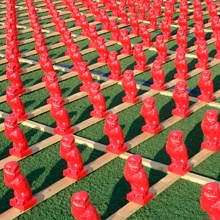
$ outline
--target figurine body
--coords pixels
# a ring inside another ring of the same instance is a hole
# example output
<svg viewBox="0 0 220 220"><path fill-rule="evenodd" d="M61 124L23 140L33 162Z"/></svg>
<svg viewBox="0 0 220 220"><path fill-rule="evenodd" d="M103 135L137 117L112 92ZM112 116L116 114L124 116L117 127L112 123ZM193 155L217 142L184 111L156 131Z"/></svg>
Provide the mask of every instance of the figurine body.
<svg viewBox="0 0 220 220"><path fill-rule="evenodd" d="M150 29L156 30L158 28L157 24L157 20L154 8L150 8L148 12L148 19L150 23L149 28Z"/></svg>
<svg viewBox="0 0 220 220"><path fill-rule="evenodd" d="M132 13L134 14L131 14L130 19L130 25L132 29L130 32L130 34L138 35L139 29L139 24L136 13Z"/></svg>
<svg viewBox="0 0 220 220"><path fill-rule="evenodd" d="M63 175L70 178L77 180L78 180L84 177L88 172L83 166L83 161L80 152L76 146L75 144L75 140L74 136L70 135L69 136L65 136L61 139L60 146L60 155L67 163L67 169L63 170Z"/></svg>
<svg viewBox="0 0 220 220"><path fill-rule="evenodd" d="M158 112L155 106L155 99L152 97L148 97L144 99L143 104L141 110L141 114L145 121L145 125L143 126L142 127L142 131L145 132L153 134L155 134L161 131L162 129L163 128L159 125L160 121L159 117Z"/></svg>
<svg viewBox="0 0 220 220"><path fill-rule="evenodd" d="M52 65L52 60L50 58L48 53L43 53L42 55L41 53L40 60L38 62L43 71L47 73L47 72L54 71L53 64Z"/></svg>
<svg viewBox="0 0 220 220"><path fill-rule="evenodd" d="M167 55L167 48L165 42L164 44L164 39L162 35L158 35L156 38L156 40L155 47L158 53L158 55L156 59L158 59L162 61L163 62L167 61L168 59L169 61L169 57Z"/></svg>
<svg viewBox="0 0 220 220"><path fill-rule="evenodd" d="M177 32L176 39L176 41L178 45L178 49L184 50L185 53L188 51L187 46L188 43L187 42L186 33L185 35L185 30L181 28L179 28Z"/></svg>
<svg viewBox="0 0 220 220"><path fill-rule="evenodd" d="M104 133L108 136L110 144L106 147L106 151L116 154L118 154L118 155L126 151L127 151L128 147L124 145L124 137L122 129L118 123L118 115L116 114L109 114L108 116L107 114L106 121L104 127Z"/></svg>
<svg viewBox="0 0 220 220"><path fill-rule="evenodd" d="M144 52L142 46L143 48L142 44L137 44L134 46L133 55L137 65L134 66L134 69L142 71L146 71L148 68L148 66L146 64L147 60L146 62L146 56Z"/></svg>
<svg viewBox="0 0 220 220"><path fill-rule="evenodd" d="M220 125L218 121L218 111L214 110L210 110L206 112L203 120L202 121L201 127L205 137L205 141L201 144L201 148L207 149L212 151L217 152L220 148Z"/></svg>
<svg viewBox="0 0 220 220"><path fill-rule="evenodd" d="M120 32L119 40L121 43L123 48L120 52L122 53L120 54L128 54L128 55L132 54L131 43L130 39L128 35L128 30L124 28L125 29L121 29Z"/></svg>
<svg viewBox="0 0 220 220"><path fill-rule="evenodd" d="M200 68L205 69L209 67L208 62L208 50L206 46L207 45L206 41L199 41L198 46L196 50L196 54L198 59L198 63L194 66L197 68Z"/></svg>
<svg viewBox="0 0 220 220"><path fill-rule="evenodd" d="M141 24L139 27L139 34L143 41L142 45L148 47L152 46L152 44L153 44L151 40L151 36L147 28L147 25L145 24Z"/></svg>
<svg viewBox="0 0 220 220"><path fill-rule="evenodd" d="M114 41L118 41L119 39L119 29L117 24L117 20L116 19L112 19L111 21L110 19L109 29L112 35L110 39L110 40Z"/></svg>
<svg viewBox="0 0 220 220"><path fill-rule="evenodd" d="M126 180L130 183L131 187L131 192L128 193L126 197L127 200L137 203L143 206L147 204L153 197L153 195L149 190L149 183L148 178L145 171L142 166L142 158L140 155L136 154L137 155L132 155L128 157L124 171L124 176Z"/></svg>
<svg viewBox="0 0 220 220"><path fill-rule="evenodd" d="M160 28L163 34L164 40L169 40L173 38L170 36L171 34L170 24L168 23L168 19L165 17L164 19L163 17Z"/></svg>
<svg viewBox="0 0 220 220"><path fill-rule="evenodd" d="M168 167L168 171L171 172L181 175L183 175L188 172L190 171L191 167L192 166L188 165L188 156L187 149L184 143L183 142L183 132L179 130L175 130L175 131L170 132L168 136L168 140L166 143L166 150L170 157L172 162Z"/></svg>
<svg viewBox="0 0 220 220"><path fill-rule="evenodd" d="M78 45L77 44L73 44L69 49L69 53L67 54L71 57L70 58L74 64L74 66L70 69L73 71L79 71L79 63L82 62L83 62L82 57L78 49Z"/></svg>
<svg viewBox="0 0 220 220"><path fill-rule="evenodd" d="M98 36L98 34L96 30L96 25L90 24L89 27L88 31L88 35L90 39L91 42L90 43L88 46L90 48L96 48L96 43Z"/></svg>
<svg viewBox="0 0 220 220"><path fill-rule="evenodd" d="M109 54L108 61L107 63L111 73L108 77L109 79L116 80L120 80L122 78L121 71L121 66L119 60L117 59L117 55L118 55L116 51L111 51Z"/></svg>
<svg viewBox="0 0 220 220"><path fill-rule="evenodd" d="M98 37L96 43L96 48L100 56L97 60L97 62L107 63L108 55L108 50L107 46L106 46L104 41L104 37Z"/></svg>
<svg viewBox="0 0 220 220"><path fill-rule="evenodd" d="M10 199L10 205L22 211L24 211L32 207L37 203L37 198L33 197L31 188L26 178L22 175L18 162L13 161L11 162L7 162L4 166L4 171L3 169L4 175L4 183L5 183L7 187L11 188L14 192L14 198Z"/></svg>

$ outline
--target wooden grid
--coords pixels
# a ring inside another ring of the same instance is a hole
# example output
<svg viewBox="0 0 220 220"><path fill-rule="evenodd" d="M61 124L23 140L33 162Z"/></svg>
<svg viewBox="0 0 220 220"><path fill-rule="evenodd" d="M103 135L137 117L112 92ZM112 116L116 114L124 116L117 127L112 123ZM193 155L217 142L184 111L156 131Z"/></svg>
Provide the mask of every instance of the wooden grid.
<svg viewBox="0 0 220 220"><path fill-rule="evenodd" d="M155 197L156 196L180 178L182 178L202 184L206 183L213 180L188 172L188 173L182 177L178 175L170 173L149 189L154 193ZM35 195L38 199L38 204L67 187L75 182L75 181L65 177L64 178L45 189ZM111 216L108 219L125 219L139 209L141 206L131 202L130 202L124 207L123 207ZM119 156L107 153L86 166L90 173ZM62 138L58 135L53 135L53 136L32 146L33 154L57 142ZM203 150L190 159L190 163L195 167L196 166L212 154L213 153L207 150ZM105 152L105 146L90 140L76 136L75 137L77 143L85 144L89 147L91 147ZM126 143L130 149L134 147L153 136L153 135L142 133ZM21 123L32 128L34 128L53 134L53 129L47 126L28 120ZM167 166L147 159L143 158L143 165L165 172L167 172ZM74 126L75 131L79 131L96 123L102 119L90 118ZM149 96L153 96L159 93L163 95L171 95L171 92L166 91L160 92L153 90L149 91L149 88L145 86L138 86L140 88L148 91L145 93L140 96L141 100ZM0 215L4 219L11 219L24 213L14 208L12 208ZM29 119L49 110L50 105L45 105L28 113L29 115ZM197 102L190 107L190 111L194 112L206 105L208 103L197 101L196 98L190 97L190 100ZM178 117L174 116L161 123L164 129L183 119ZM76 71L75 73L66 68L61 68L55 65L54 68L67 72L71 72L64 75L59 78L60 81L77 75ZM87 95L85 92L79 92L65 99L66 103L74 101ZM133 105L124 103L123 103L109 110L111 113L117 113ZM105 77L100 77L107 82L102 83L102 89L117 83L116 81L109 80ZM44 87L45 83L40 83L27 89L27 92L31 92ZM21 159L11 156L0 161L0 168L1 170L5 162L12 160L19 160ZM69 59L68 55L60 58L53 60L54 64L64 61ZM39 68L38 64L25 70L24 73L28 73ZM217 65L220 61L210 58L210 67ZM103 66L104 64L97 63L90 66L90 70ZM200 73L202 70L196 69L190 72L190 77ZM176 79L165 84L169 87L168 88L176 84L178 80ZM36 64L36 62L21 58L20 62L27 62L32 64ZM32 55L31 53L36 54L36 51L31 51L22 55L24 57ZM121 158L126 159L131 154L125 153L120 155ZM94 49L87 49L81 52L84 54L94 51ZM175 52L169 51L171 60L175 58ZM219 108L219 103L214 102L208 104ZM105 44L109 46L119 43L110 41ZM0 113L1 118L6 118L8 114L1 112ZM220 97L220 89L214 94L216 98ZM27 28L19 33L26 33L32 30ZM79 37L75 42L86 39L86 37ZM189 48L191 53L193 51L197 48L194 46ZM128 56L126 55L119 55L119 60ZM5 102L5 98L3 95L0 99L1 102ZM1 64L6 63L6 59L1 59ZM45 10L39 8L37 12L45 12ZM195 58L196 55L188 54L189 57ZM142 73L141 71L134 71L136 75ZM18 10L26 8L22 6L18 6ZM207 42L212 43L216 40L212 39ZM4 75L0 80L2 81L6 79ZM45 30L45 31L52 35L51 31ZM21 43L31 43L28 40ZM146 49L156 50L154 48L143 48ZM46 25L42 28L50 27L50 25ZM0 39L5 37L4 35L0 35ZM131 39L137 35L130 35ZM4 130L2 123L0 129ZM103 30L98 33L103 35ZM37 7L45 5L43 4L37 5ZM190 33L192 33L194 29L190 29ZM64 6L60 7L59 9L64 9ZM64 45L59 43L58 47ZM68 19L67 19L64 21L73 21ZM4 53L0 55L4 58ZM72 31L77 29L68 29ZM49 48L53 49L54 45ZM1 49L5 49L5 47L1 47ZM208 23L206 27L210 26Z"/></svg>

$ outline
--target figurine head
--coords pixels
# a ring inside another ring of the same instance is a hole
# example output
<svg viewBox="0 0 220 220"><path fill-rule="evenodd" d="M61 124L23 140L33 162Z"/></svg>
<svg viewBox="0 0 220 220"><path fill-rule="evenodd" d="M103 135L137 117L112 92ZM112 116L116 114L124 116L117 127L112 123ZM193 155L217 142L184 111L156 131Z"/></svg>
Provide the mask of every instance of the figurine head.
<svg viewBox="0 0 220 220"><path fill-rule="evenodd" d="M59 110L64 107L64 101L62 97L56 96L57 97L52 97L51 100L51 104L54 109Z"/></svg>
<svg viewBox="0 0 220 220"><path fill-rule="evenodd" d="M112 60L117 60L117 55L119 54L115 51L111 51L110 53L109 51L109 59Z"/></svg>
<svg viewBox="0 0 220 220"><path fill-rule="evenodd" d="M49 61L50 59L49 54L47 53L42 53L40 56L40 60L41 60L45 62Z"/></svg>
<svg viewBox="0 0 220 220"><path fill-rule="evenodd" d="M97 43L98 45L102 45L106 42L105 41L104 37L101 37L101 36L97 38Z"/></svg>
<svg viewBox="0 0 220 220"><path fill-rule="evenodd" d="M91 84L89 89L91 94L96 95L100 92L100 84L98 83L93 83Z"/></svg>
<svg viewBox="0 0 220 220"><path fill-rule="evenodd" d="M168 23L168 19L169 18L165 17L162 19L162 23L163 25L167 25Z"/></svg>
<svg viewBox="0 0 220 220"><path fill-rule="evenodd" d="M210 80L212 72L210 70L206 70L202 72L201 75L202 79L206 81Z"/></svg>
<svg viewBox="0 0 220 220"><path fill-rule="evenodd" d="M184 28L180 27L177 32L177 35L184 36L185 36L185 32Z"/></svg>
<svg viewBox="0 0 220 220"><path fill-rule="evenodd" d="M86 210L90 203L90 199L88 193L85 191L79 191L81 192L77 192L73 194L71 199L71 203L74 208L79 210L82 211Z"/></svg>
<svg viewBox="0 0 220 220"><path fill-rule="evenodd" d="M170 132L168 136L168 142L174 146L178 146L182 143L183 139L183 132L179 130L175 130L175 131Z"/></svg>
<svg viewBox="0 0 220 220"><path fill-rule="evenodd" d="M60 143L60 148L61 148L69 152L70 151L71 151L74 146L75 148L75 139L73 135L66 135L68 136L63 136Z"/></svg>
<svg viewBox="0 0 220 220"><path fill-rule="evenodd" d="M16 86L8 86L6 89L6 95L9 96L13 97L18 95L18 90Z"/></svg>
<svg viewBox="0 0 220 220"><path fill-rule="evenodd" d="M9 62L6 66L6 73L8 73L13 74L13 73L17 72L17 68L15 63L11 62Z"/></svg>
<svg viewBox="0 0 220 220"><path fill-rule="evenodd" d="M158 35L156 38L156 43L163 43L164 42L164 38L163 35Z"/></svg>
<svg viewBox="0 0 220 220"><path fill-rule="evenodd" d="M130 21L133 21L137 19L137 17L136 13L132 13L130 16Z"/></svg>
<svg viewBox="0 0 220 220"><path fill-rule="evenodd" d="M131 171L136 172L137 172L142 169L142 157L140 155L136 154L134 155L132 155L127 158L126 163L126 167L130 169Z"/></svg>
<svg viewBox="0 0 220 220"><path fill-rule="evenodd" d="M17 126L18 128L18 125L16 117L12 115L9 115L4 121L4 123L5 129L10 130L14 130Z"/></svg>
<svg viewBox="0 0 220 220"><path fill-rule="evenodd" d="M96 25L94 24L90 24L89 27L90 32L92 32L92 33L96 31Z"/></svg>
<svg viewBox="0 0 220 220"><path fill-rule="evenodd" d="M205 120L211 124L215 124L218 120L218 111L216 110L209 110L205 113L204 120Z"/></svg>
<svg viewBox="0 0 220 220"><path fill-rule="evenodd" d="M125 81L129 81L133 80L134 72L131 70L126 70L123 75L123 79L127 80Z"/></svg>
<svg viewBox="0 0 220 220"><path fill-rule="evenodd" d="M187 82L185 81L181 81L177 82L177 83L175 87L175 91L176 90L181 93L185 92L187 87Z"/></svg>
<svg viewBox="0 0 220 220"><path fill-rule="evenodd" d="M214 23L218 23L219 21L219 17L217 16L213 16L212 19L213 24Z"/></svg>
<svg viewBox="0 0 220 220"><path fill-rule="evenodd" d="M47 71L46 77L47 79L50 83L53 82L57 81L57 75L55 71L49 71L48 73Z"/></svg>
<svg viewBox="0 0 220 220"><path fill-rule="evenodd" d="M65 37L68 38L68 37L72 38L71 34L72 36L72 33L71 32L67 30L67 31L64 32Z"/></svg>
<svg viewBox="0 0 220 220"><path fill-rule="evenodd" d="M3 169L4 174L4 178L9 179L15 179L17 175L21 173L20 171L20 167L18 162L14 161L10 161L12 162L7 162L4 166L4 171Z"/></svg>
<svg viewBox="0 0 220 220"><path fill-rule="evenodd" d="M155 9L152 7L151 7L148 12L148 16L150 14L151 15L155 14Z"/></svg>
<svg viewBox="0 0 220 220"><path fill-rule="evenodd" d="M86 62L80 62L79 61L78 66L81 72L82 71L83 72L88 70L88 63Z"/></svg>
<svg viewBox="0 0 220 220"><path fill-rule="evenodd" d="M116 19L112 19L111 21L110 19L110 25L112 26L116 26L117 24L117 20ZM120 6L119 5L119 7L120 7Z"/></svg>
<svg viewBox="0 0 220 220"><path fill-rule="evenodd" d="M138 53L142 52L142 48L143 48L142 44L135 44L134 49L134 51Z"/></svg>
<svg viewBox="0 0 220 220"><path fill-rule="evenodd" d="M147 29L147 24L143 24L145 23L139 25L139 29L142 31L146 31Z"/></svg>
<svg viewBox="0 0 220 220"><path fill-rule="evenodd" d="M70 49L71 52L78 52L78 44L71 44Z"/></svg>
<svg viewBox="0 0 220 220"><path fill-rule="evenodd" d="M177 51L176 58L178 58L180 60L184 60L185 58L185 52L186 54L185 50L184 50L180 48L179 48L175 51Z"/></svg>
<svg viewBox="0 0 220 220"><path fill-rule="evenodd" d="M102 16L106 16L106 10L104 9L100 11L100 13Z"/></svg>
<svg viewBox="0 0 220 220"><path fill-rule="evenodd" d="M14 46L11 45L11 43L14 41L10 42L10 44L10 45L6 47L6 53L10 54L14 54L15 50L14 51Z"/></svg>
<svg viewBox="0 0 220 220"><path fill-rule="evenodd" d="M37 34L35 40L36 38L36 43L39 47L39 45L44 45L45 43L44 37L43 37L42 33L38 33L40 34Z"/></svg>
<svg viewBox="0 0 220 220"><path fill-rule="evenodd" d="M127 36L128 34L128 30L125 28L124 28L120 30L120 35L123 36Z"/></svg>
<svg viewBox="0 0 220 220"><path fill-rule="evenodd" d="M198 21L197 23L196 21L195 28L200 29L204 29L204 25L203 21Z"/></svg>
<svg viewBox="0 0 220 220"><path fill-rule="evenodd" d="M86 15L85 14L81 14L80 19L81 21L85 21L86 19Z"/></svg>
<svg viewBox="0 0 220 220"><path fill-rule="evenodd" d="M154 108L155 100L153 97L148 97L144 99L143 104L146 109L150 110Z"/></svg>
<svg viewBox="0 0 220 220"><path fill-rule="evenodd" d="M220 188L218 183L216 182L212 182L205 184L202 188L202 190L201 201L204 197L204 199L209 201L212 202L217 202L218 198L219 200L220 192Z"/></svg>
<svg viewBox="0 0 220 220"><path fill-rule="evenodd" d="M106 116L106 122L109 127L114 128L118 125L118 115L116 114L110 114Z"/></svg>
<svg viewBox="0 0 220 220"><path fill-rule="evenodd" d="M59 20L59 24L58 22L59 27L64 27L66 24L64 20Z"/></svg>
<svg viewBox="0 0 220 220"><path fill-rule="evenodd" d="M204 40L202 40L198 42L198 47L202 50L206 49L207 42Z"/></svg>
<svg viewBox="0 0 220 220"><path fill-rule="evenodd" d="M162 69L162 61L159 59L155 59L153 63L153 69L157 69L156 70Z"/></svg>

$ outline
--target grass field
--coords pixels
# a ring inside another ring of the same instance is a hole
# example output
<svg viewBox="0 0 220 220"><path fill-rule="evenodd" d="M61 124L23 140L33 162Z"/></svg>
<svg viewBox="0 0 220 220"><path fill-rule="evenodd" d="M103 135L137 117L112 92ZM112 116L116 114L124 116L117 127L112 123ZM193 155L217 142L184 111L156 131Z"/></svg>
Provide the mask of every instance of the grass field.
<svg viewBox="0 0 220 220"><path fill-rule="evenodd" d="M149 178L150 186L152 186L170 175L166 171L166 165L170 164L170 158L165 149L168 134L175 129L184 131L184 141L188 150L189 158L195 157L201 150L200 145L204 138L201 128L201 122L206 111L212 109L219 110L219 99L220 79L219 75L220 61L213 62L211 67L216 97L215 103L200 105L195 98L200 94L197 83L201 70L195 70L195 65L197 61L194 44L195 38L193 31L188 35L188 46L191 50L187 57L190 76L188 80L188 90L191 97L191 106L199 106L198 109L192 107L193 113L188 117L184 119L173 117L171 111L176 107L172 97L172 92L177 81L172 77L176 72L174 61L177 46L175 39L166 43L171 59L162 65L166 75L166 81L168 88L166 93L152 92L149 87L153 82L149 70L143 72L135 71L135 79L140 88L138 94L142 99L150 95L154 95L162 124L164 128L159 134L152 136L142 133L141 128L144 124L144 120L140 114L142 102L133 105L121 103L124 92L119 82L106 81L110 71L106 64L97 65L98 53L94 50L88 50L89 38L80 38L81 28L75 29L75 21L70 21L65 24L75 35L74 39L83 55L83 60L88 62L95 81L101 83L103 94L106 100L107 108L112 112L119 113L119 122L123 129L125 140L130 148L127 153L139 154L147 160L151 160L151 165L144 166ZM108 139L103 130L104 120L91 119L89 112L93 109L86 94L78 91L81 83L76 74L63 79L68 75L73 64L71 60L67 57L66 61L56 62L56 72L60 79L63 96L67 101L65 106L69 113L72 125L75 129L77 146L81 153L85 165L91 168L91 173L79 181L72 184L41 203L16 218L28 220L49 219L72 219L70 199L73 193L84 189L90 194L91 202L97 209L102 219L106 219L127 204L126 195L130 190L129 184L124 178L123 173L125 162L124 156L111 159L92 172L92 164L105 155L105 147L108 143ZM63 178L62 172L66 167L66 162L59 157L59 137L52 143L53 133L42 131L41 127L33 128L29 122L42 124L46 127L54 128L56 124L49 112L50 106L43 108L49 95L42 82L43 71L36 67L34 71L29 71L34 67L39 59L39 55L34 52L22 59L21 65L27 72L21 76L24 87L32 89L21 97L27 111L31 117L28 122L20 125L27 138L30 147L43 141L49 141L48 147L37 152L19 161L22 172L27 178L35 194L39 194L45 189ZM177 220L209 220L208 216L200 207L199 199L200 199L202 185L192 181L177 178L173 184L158 195L148 204L130 215L127 219L148 220L172 219ZM12 144L5 136L2 127L6 113L11 113L11 109L4 100L5 90L11 83L4 77L7 62L3 62L5 51L4 23L6 8L0 3L0 53L1 57L0 76L0 138L1 142L0 153L0 163L9 156L9 150ZM25 55L34 50L36 42L22 43L32 38L33 30L28 30L30 25L23 0L16 0L17 5L22 6L17 10L19 30L27 30L17 36L20 40L19 51ZM219 163L220 154L219 152L212 155L192 169L191 173L212 179L214 181L220 181ZM46 43L49 47L58 43L61 35L46 37L48 35L55 30L55 26L49 25L51 21L50 17L46 18L47 12L38 11L40 24L44 26ZM9 199L13 197L13 191L6 187L3 181L3 173L1 169L0 174L0 214L10 209ZM132 55L120 58L122 70L134 69L135 61ZM52 60L65 56L66 46L61 46L48 51ZM152 48L145 48L145 52L147 59L147 64L150 66L157 56L157 52ZM214 40L208 45L209 57L213 59L215 52ZM206 11L206 5L203 6L204 20L207 30L212 29L208 24L209 16ZM120 51L122 47L116 42L108 47L108 51ZM41 0L34 0L36 8L46 9ZM142 41L141 37L132 35L131 43L135 44ZM67 11L60 1L54 1L61 12ZM150 33L153 41L161 33L159 29ZM111 34L107 32L101 34L109 44ZM193 28L194 21L191 17L188 22L189 28ZM178 27L172 25L172 36L176 34ZM90 16L86 19L90 22L94 22L94 16ZM43 110L33 117L33 112L37 109ZM63 14L62 19L69 19L70 14ZM189 17L194 11L190 2ZM206 39L210 41L211 33L206 32ZM96 147L91 149L91 144L87 144L89 139ZM97 31L101 31L102 24L97 24ZM179 13L178 10L174 15L174 19L177 20ZM154 165L153 161L163 164L158 167ZM88 10L82 9L81 13L88 14ZM36 85L40 85L40 89L34 89ZM78 141L81 137L85 142ZM175 121L169 124L171 118ZM178 1L175 8L179 7ZM78 5L79 9L84 6ZM109 17L112 12L108 12ZM71 97L71 102L67 100ZM157 20L160 22L162 17Z"/></svg>

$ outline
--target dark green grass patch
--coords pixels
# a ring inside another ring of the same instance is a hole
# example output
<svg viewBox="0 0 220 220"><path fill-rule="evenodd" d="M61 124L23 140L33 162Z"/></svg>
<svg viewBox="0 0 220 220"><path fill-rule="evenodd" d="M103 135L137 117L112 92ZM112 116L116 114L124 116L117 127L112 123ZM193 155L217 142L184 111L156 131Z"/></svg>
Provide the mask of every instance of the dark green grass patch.
<svg viewBox="0 0 220 220"><path fill-rule="evenodd" d="M209 218L207 214L200 208L200 202L199 202L201 194L201 190L202 186L198 184L183 180L179 180L171 186L155 198L148 204L136 212L128 218L129 220L146 219L153 220L158 219L156 220L173 219L184 220L188 219L199 220L208 220Z"/></svg>
<svg viewBox="0 0 220 220"><path fill-rule="evenodd" d="M72 219L71 212L71 206L70 201L72 194L78 191L84 190L88 192L91 198L91 202L97 209L102 218L105 219L127 203L126 199L126 195L130 190L129 183L125 180L123 176L123 172L125 164L125 160L117 158L101 168L95 172L84 178L78 182L70 186L44 202L33 208L29 211L25 213L16 219L29 219L31 214L31 219L38 219L42 218L49 219L55 219L62 214L62 219ZM152 185L162 178L163 178L165 174L161 172L145 168L149 176L150 185Z"/></svg>

